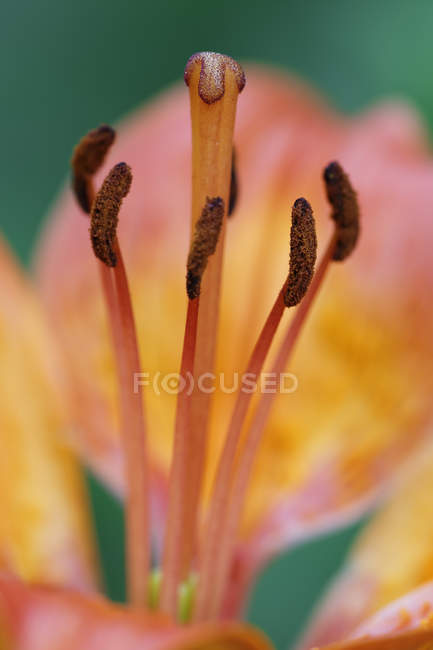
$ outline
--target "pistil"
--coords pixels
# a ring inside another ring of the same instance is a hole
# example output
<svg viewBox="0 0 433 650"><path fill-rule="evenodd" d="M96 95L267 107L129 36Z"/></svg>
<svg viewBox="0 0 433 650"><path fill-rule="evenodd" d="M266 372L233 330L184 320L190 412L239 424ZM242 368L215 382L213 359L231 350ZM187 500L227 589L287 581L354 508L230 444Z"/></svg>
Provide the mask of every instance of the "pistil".
<svg viewBox="0 0 433 650"><path fill-rule="evenodd" d="M185 80L190 90L192 137L192 231L208 196L219 196L227 207L229 202L235 116L238 96L245 84L245 77L242 68L230 57L210 52L204 52L192 56L187 63L185 70ZM199 377L208 372L212 372L214 367L219 315L220 293L226 219L225 213L216 253L210 261L202 285L198 321L194 376ZM194 463L190 468L196 503L192 510L196 510L202 481L211 398L209 393L195 391L192 408L192 434L194 438Z"/></svg>
<svg viewBox="0 0 433 650"><path fill-rule="evenodd" d="M189 86L190 96L192 131L192 209L191 232L193 237L195 228L210 197L219 201L223 209L218 241L212 256L206 258L207 264L206 272L201 280L200 299L197 305L197 324L193 366L193 377L197 378L208 372L212 372L214 367L219 315L220 291L227 210L230 200L234 123L238 96L246 83L242 68L230 57L210 52L203 52L192 56L187 63L185 70L185 82ZM174 456L172 473L178 463L189 463L182 471L188 478L189 486L186 493L188 501L187 530L179 514L180 504L170 503L165 545L163 581L161 597L161 608L175 614L177 586L190 561L197 522L197 513L202 481L206 450L206 443L211 395L195 390L188 405L188 446L194 452L178 462ZM185 534L190 540L176 548L173 538L178 540ZM170 479L171 484L176 483L176 478L172 475ZM189 273L189 281L193 280L194 273Z"/></svg>

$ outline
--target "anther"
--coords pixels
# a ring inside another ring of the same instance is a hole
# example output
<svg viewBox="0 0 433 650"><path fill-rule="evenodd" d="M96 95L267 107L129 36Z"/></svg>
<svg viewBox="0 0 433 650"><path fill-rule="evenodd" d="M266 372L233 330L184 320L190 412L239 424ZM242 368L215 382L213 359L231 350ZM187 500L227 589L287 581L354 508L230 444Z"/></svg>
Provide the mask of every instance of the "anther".
<svg viewBox="0 0 433 650"><path fill-rule="evenodd" d="M338 162L333 161L325 169L323 175L328 199L333 209L331 216L336 225L337 233L337 239L333 256L333 260L338 261L343 261L351 254L355 247L358 239L360 230L359 217L359 208L356 193L351 184L348 177Z"/></svg>
<svg viewBox="0 0 433 650"><path fill-rule="evenodd" d="M74 193L79 204L85 213L89 214L91 210L91 205L93 200L92 177L102 165L107 153L114 141L115 137L115 132L109 125L103 125L91 131L84 136L77 145L74 150L71 162L73 173L73 187Z"/></svg>
<svg viewBox="0 0 433 650"><path fill-rule="evenodd" d="M207 197L206 203L199 218L196 223L195 227L195 231L190 250L187 263L187 276L186 285L188 297L192 300L196 298L200 295L201 280L207 265L209 257L215 252L224 216L224 201L219 197L211 198Z"/></svg>
<svg viewBox="0 0 433 650"><path fill-rule="evenodd" d="M121 162L114 166L105 179L100 189L97 194L91 210L91 225L90 230L92 246L96 256L109 267L114 267L117 263L117 257L115 251L116 232L118 223L118 216L123 198L128 194L132 180L132 175L130 167L125 163Z"/></svg>
<svg viewBox="0 0 433 650"><path fill-rule="evenodd" d="M292 210L292 221L290 237L290 264L289 273L286 290L284 296L284 302L287 307L296 306L303 298L309 286L313 276L317 252L317 241L315 227L315 223L311 206L306 199L300 198L295 201Z"/></svg>
<svg viewBox="0 0 433 650"><path fill-rule="evenodd" d="M231 70L235 77L239 92L241 92L245 85L245 76L242 67L235 60L228 56L212 52L200 52L191 56L187 62L184 74L185 83L189 86L190 80L195 67L201 65L198 89L198 94L203 101L208 104L212 104L223 97L225 90L225 77L227 69Z"/></svg>
<svg viewBox="0 0 433 650"><path fill-rule="evenodd" d="M230 192L229 196L228 217L232 216L237 204L239 189L237 170L236 157L236 153L233 147L232 156L231 176L230 183Z"/></svg>

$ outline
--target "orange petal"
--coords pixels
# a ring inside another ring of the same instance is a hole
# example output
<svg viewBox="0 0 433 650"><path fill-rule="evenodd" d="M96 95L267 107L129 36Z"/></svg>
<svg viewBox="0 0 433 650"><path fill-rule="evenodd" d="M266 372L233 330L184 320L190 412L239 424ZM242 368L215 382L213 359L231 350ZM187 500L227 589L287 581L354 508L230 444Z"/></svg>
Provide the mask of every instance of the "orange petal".
<svg viewBox="0 0 433 650"><path fill-rule="evenodd" d="M431 543L433 532L433 507L431 499L433 488L433 462L431 458L431 448L427 448L424 453L426 459L399 488L388 505L376 515L359 538L344 570L325 598L315 617L302 647L307 647L341 639L353 634L362 621L388 604L424 582L433 579L433 553ZM431 584L429 593L433 594ZM420 589L419 594L425 593Z"/></svg>
<svg viewBox="0 0 433 650"><path fill-rule="evenodd" d="M0 440L1 444L0 465L0 491L2 495L0 523L0 567L6 567L26 579L68 584L88 588L93 582L94 576L92 568L93 558L90 541L86 496L77 464L65 443L66 424L61 386L62 379L57 367L54 349L31 288L0 240L0 387Z"/></svg>
<svg viewBox="0 0 433 650"><path fill-rule="evenodd" d="M266 548L273 550L366 509L396 470L426 436L433 380L430 365L432 312L426 287L433 279L430 242L433 235L433 163L425 145L425 135L413 112L397 104L377 108L366 115L349 119L336 114L303 85L263 69L249 71L247 85L240 99L235 138L240 185L239 207L229 225L217 373L223 372L226 386L233 385L233 372L242 372L255 339L287 271L289 207L300 194L311 201L324 240L331 227L320 173L326 163L339 158L359 192L363 220L360 246L348 264L334 266L300 342L290 371L298 375L299 387L295 394L279 396L258 458L250 490L242 536L247 545L266 538ZM151 379L159 377L160 395L150 386L146 392L152 457L163 475L170 461L175 396L164 393L160 380L167 373L178 372L185 312L184 269L188 246L190 187L190 142L187 92L177 87L128 120L119 130L119 138L107 161L107 167L122 159L133 167L135 180L121 217L120 237L130 275L144 368ZM121 491L122 475L112 361L102 300L88 238L88 225L68 191L58 203L41 244L37 265L41 291L64 347L65 361L74 378L72 395L80 448L101 474ZM235 396L220 392L215 396L207 478L208 486ZM256 566L267 557L258 546L250 551L249 567ZM317 486L317 471L332 477L326 495ZM296 511L292 527L286 512Z"/></svg>
<svg viewBox="0 0 433 650"><path fill-rule="evenodd" d="M422 586L390 604L358 627L351 636L353 641L342 642L327 646L327 650L363 649L368 650L379 650L388 648L398 650L433 647L433 581Z"/></svg>
<svg viewBox="0 0 433 650"><path fill-rule="evenodd" d="M433 646L433 630L415 630L417 631L407 633L388 635L371 639L367 638L352 641L333 644L320 648L316 648L312 650L432 650Z"/></svg>
<svg viewBox="0 0 433 650"><path fill-rule="evenodd" d="M16 580L3 575L0 579L0 632L14 650L70 650L82 647L88 650L114 650L119 648L129 650L271 650L271 646L260 632L252 628L238 624L215 624L179 627L162 615L133 610L112 604L99 597L89 598L70 591L46 587L28 587Z"/></svg>

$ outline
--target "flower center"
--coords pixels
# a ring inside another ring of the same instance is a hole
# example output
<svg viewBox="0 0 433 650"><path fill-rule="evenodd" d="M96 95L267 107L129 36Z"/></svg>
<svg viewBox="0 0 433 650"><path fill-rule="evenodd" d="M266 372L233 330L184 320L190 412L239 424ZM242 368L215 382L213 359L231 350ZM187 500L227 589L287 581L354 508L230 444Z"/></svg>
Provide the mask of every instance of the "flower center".
<svg viewBox="0 0 433 650"><path fill-rule="evenodd" d="M150 542L148 476L146 453L146 426L141 392L132 390L132 378L140 369L136 332L127 278L116 230L122 200L129 190L132 178L130 168L124 163L118 163L109 173L96 195L92 179L114 139L113 129L103 126L87 135L76 148L73 159L74 187L78 202L91 219L91 242L99 264L102 287L107 309L116 361L122 434L126 465L127 582L130 601L138 605L157 607L180 620L211 620L220 615L234 553L239 524L256 452L264 434L275 397L275 391L262 393L246 427L254 391L247 391L238 386L233 410L218 463L205 524L201 526L199 517L212 397L211 392L200 389L202 378L214 371L227 214L235 208L237 189L233 137L237 98L246 83L243 71L237 63L226 56L206 52L192 56L186 66L185 79L190 91L192 133L192 195L191 244L187 262L186 289L188 304L180 372L180 379L193 378L193 390L178 393L169 490L169 497L162 566L149 574ZM356 196L342 168L335 161L325 169L324 180L335 226L333 234L315 273L317 240L311 205L301 197L293 205L291 217L289 274L285 279L261 331L243 375L254 384L261 373L286 308L298 307L284 334L272 366L274 377L283 374L331 261L345 259L355 246L359 230Z"/></svg>

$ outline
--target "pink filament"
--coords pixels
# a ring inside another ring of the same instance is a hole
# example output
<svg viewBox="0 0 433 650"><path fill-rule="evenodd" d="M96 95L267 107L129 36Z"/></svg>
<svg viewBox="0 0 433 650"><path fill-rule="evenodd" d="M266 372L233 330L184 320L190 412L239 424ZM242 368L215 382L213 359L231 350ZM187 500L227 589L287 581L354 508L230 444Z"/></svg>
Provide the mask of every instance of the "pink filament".
<svg viewBox="0 0 433 650"><path fill-rule="evenodd" d="M127 278L122 257L118 243L116 243L117 266L112 269L99 262L100 273L114 347L120 404L122 437L125 455L125 475L127 487L126 506L126 553L128 597L131 603L144 607L147 602L148 580L150 557L149 507L148 502L148 470L146 448L146 431L141 390L139 386L134 390L134 373L141 373L135 324Z"/></svg>
<svg viewBox="0 0 433 650"><path fill-rule="evenodd" d="M216 496L222 500L213 507L219 518L218 522L217 535L209 539L206 571L201 577L204 583L201 606L197 613L200 618L207 620L217 618L220 612L228 578L242 512L253 464L268 421L276 394L271 392L262 394L248 431L238 464L227 482L226 489ZM281 344L272 368L273 377L283 372L291 356L300 333L320 288L334 252L336 239L335 233L330 241L314 276L306 295L300 304ZM214 522L210 522L210 528L215 529Z"/></svg>

